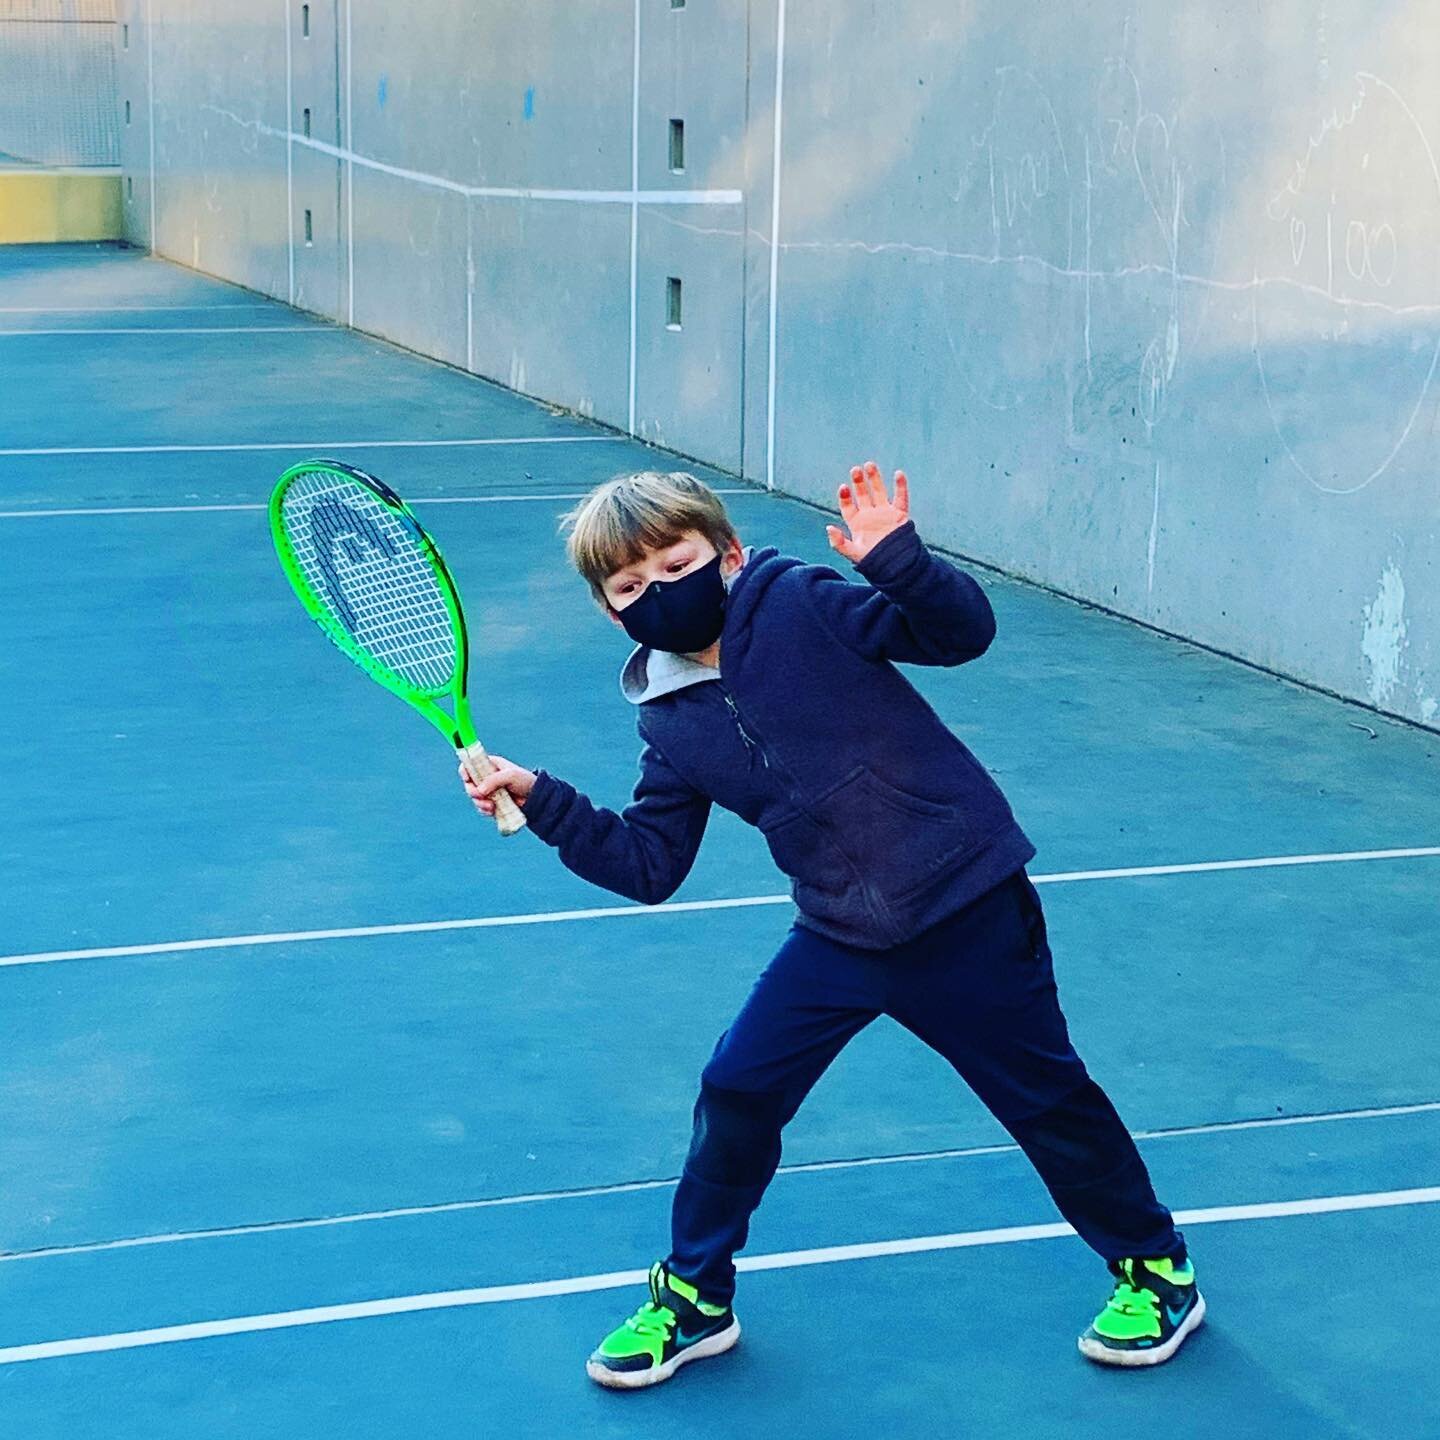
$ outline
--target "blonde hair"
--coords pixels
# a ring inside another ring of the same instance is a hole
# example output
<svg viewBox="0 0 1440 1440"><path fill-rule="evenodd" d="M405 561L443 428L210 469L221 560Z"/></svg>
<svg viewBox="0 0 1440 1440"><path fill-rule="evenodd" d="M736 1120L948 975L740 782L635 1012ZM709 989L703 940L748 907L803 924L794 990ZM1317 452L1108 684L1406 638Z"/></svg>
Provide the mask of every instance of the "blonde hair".
<svg viewBox="0 0 1440 1440"><path fill-rule="evenodd" d="M698 531L722 555L737 537L720 497L691 473L646 471L617 476L595 488L576 507L561 518L561 529L566 532L569 557L600 603L609 604L603 588L606 578L642 558L645 552L675 544L687 531Z"/></svg>

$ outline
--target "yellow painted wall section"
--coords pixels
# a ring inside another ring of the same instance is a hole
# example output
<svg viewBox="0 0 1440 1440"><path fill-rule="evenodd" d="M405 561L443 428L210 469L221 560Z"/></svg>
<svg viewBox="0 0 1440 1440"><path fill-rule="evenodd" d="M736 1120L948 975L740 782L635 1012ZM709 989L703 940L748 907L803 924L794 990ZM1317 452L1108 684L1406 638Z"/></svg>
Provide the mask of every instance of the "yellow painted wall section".
<svg viewBox="0 0 1440 1440"><path fill-rule="evenodd" d="M118 171L26 170L0 170L0 244L112 240L122 237L121 177Z"/></svg>

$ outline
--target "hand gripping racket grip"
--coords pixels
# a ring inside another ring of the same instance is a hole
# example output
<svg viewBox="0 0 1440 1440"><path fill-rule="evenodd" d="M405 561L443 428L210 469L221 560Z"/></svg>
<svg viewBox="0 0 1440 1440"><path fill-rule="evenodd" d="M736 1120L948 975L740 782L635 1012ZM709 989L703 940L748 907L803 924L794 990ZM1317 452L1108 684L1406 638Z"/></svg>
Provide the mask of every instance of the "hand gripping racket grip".
<svg viewBox="0 0 1440 1440"><path fill-rule="evenodd" d="M508 791L502 788L494 792L495 818L501 836L513 835L526 826L525 816ZM462 760L471 776L477 783L498 769L482 745L478 742L459 752Z"/></svg>

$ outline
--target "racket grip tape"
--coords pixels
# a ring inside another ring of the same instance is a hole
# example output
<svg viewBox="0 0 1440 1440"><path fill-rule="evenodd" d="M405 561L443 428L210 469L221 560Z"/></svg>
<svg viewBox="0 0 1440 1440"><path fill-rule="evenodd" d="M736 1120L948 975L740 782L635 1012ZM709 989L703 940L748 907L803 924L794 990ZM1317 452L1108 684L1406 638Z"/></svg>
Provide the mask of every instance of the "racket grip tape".
<svg viewBox="0 0 1440 1440"><path fill-rule="evenodd" d="M495 805L495 818L500 834L507 837L526 827L524 814L506 788L495 790L492 797ZM498 768L481 743L476 743L459 751L462 760L473 779L478 783Z"/></svg>

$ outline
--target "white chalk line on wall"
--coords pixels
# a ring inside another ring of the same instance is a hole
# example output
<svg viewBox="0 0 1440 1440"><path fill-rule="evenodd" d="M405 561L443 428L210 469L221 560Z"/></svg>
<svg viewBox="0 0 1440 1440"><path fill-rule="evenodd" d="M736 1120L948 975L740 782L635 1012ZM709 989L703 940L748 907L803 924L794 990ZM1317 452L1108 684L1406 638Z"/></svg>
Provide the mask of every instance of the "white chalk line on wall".
<svg viewBox="0 0 1440 1440"><path fill-rule="evenodd" d="M469 185L448 178L389 164L316 138L244 118L214 105L201 107L255 132L312 150L353 166L472 198L509 199L601 204L710 206L741 205L744 196L739 189L641 190L637 188L613 189L586 189Z"/></svg>

